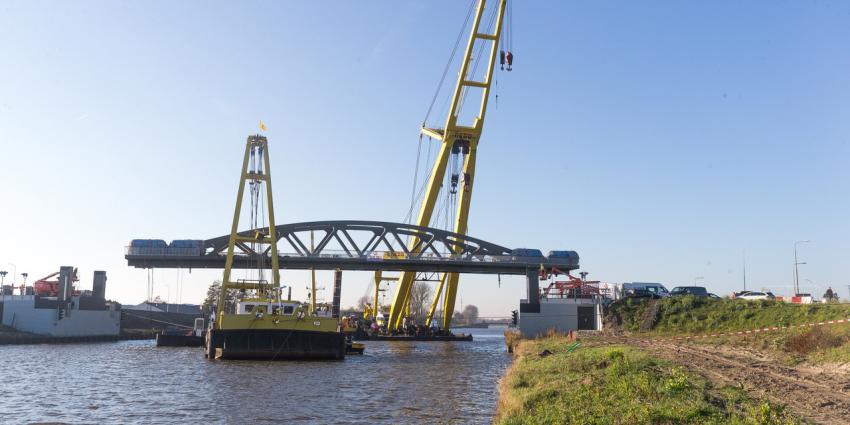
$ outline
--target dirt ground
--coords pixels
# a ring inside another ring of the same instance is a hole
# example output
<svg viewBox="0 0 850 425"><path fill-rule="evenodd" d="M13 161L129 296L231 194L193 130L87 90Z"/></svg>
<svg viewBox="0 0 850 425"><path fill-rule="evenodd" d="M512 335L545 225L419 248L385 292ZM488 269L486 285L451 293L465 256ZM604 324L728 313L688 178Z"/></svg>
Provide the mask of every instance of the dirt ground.
<svg viewBox="0 0 850 425"><path fill-rule="evenodd" d="M681 341L666 341L662 342L626 337L611 336L604 339L605 343L627 344L642 348L661 358L667 359L706 377L716 384L739 386L755 396L765 397L776 403L783 404L798 417L810 422L829 425L850 424L850 374L840 368L818 367L809 365L791 366L781 364L767 353L740 347L714 346Z"/></svg>

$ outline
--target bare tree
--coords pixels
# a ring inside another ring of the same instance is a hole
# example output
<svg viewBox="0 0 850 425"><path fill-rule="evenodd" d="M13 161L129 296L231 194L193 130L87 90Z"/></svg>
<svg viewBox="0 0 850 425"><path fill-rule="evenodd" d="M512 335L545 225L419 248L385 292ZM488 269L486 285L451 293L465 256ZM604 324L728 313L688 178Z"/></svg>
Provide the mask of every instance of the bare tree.
<svg viewBox="0 0 850 425"><path fill-rule="evenodd" d="M464 318L464 316L462 312L456 310L453 314L452 319L452 323L454 324L465 323Z"/></svg>
<svg viewBox="0 0 850 425"><path fill-rule="evenodd" d="M410 292L410 311L413 316L420 320L424 319L429 309L432 296L431 288L426 282L416 281L412 286Z"/></svg>
<svg viewBox="0 0 850 425"><path fill-rule="evenodd" d="M368 295L364 295L359 298L357 303L356 305L356 309L362 312L365 312L367 304L371 306L371 299Z"/></svg>
<svg viewBox="0 0 850 425"><path fill-rule="evenodd" d="M464 307L462 315L464 320L467 325L473 324L477 322L479 314L477 306L473 305L468 305Z"/></svg>

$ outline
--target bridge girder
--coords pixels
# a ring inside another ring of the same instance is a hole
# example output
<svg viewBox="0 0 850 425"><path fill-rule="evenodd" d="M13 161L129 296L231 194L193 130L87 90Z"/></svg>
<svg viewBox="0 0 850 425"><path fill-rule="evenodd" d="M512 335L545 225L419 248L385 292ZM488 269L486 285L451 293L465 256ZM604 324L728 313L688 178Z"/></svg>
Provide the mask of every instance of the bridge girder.
<svg viewBox="0 0 850 425"><path fill-rule="evenodd" d="M578 269L578 257L553 259L541 257L517 257L511 255L511 250L503 246L472 237L438 229L407 224L378 221L339 220L296 223L275 226L278 239L280 269L329 269L476 273L487 274L526 275L529 269L554 268L564 271ZM224 268L228 239L229 235L203 241L203 251L189 252L185 249L129 247L125 257L129 265L139 268ZM239 243L235 249L233 268L253 268L270 265L269 246L262 252L253 252L246 243ZM240 236L249 237L268 233L268 228L239 231ZM315 247L310 249L309 232L318 232ZM412 250L407 243L408 238L419 239L418 249Z"/></svg>

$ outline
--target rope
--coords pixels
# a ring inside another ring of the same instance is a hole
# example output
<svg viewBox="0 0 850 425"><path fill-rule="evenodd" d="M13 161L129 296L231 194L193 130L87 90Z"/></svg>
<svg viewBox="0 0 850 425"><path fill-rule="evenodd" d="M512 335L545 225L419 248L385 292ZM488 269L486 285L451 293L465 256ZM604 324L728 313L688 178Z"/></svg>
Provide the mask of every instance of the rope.
<svg viewBox="0 0 850 425"><path fill-rule="evenodd" d="M407 214L403 222L410 224L410 221L412 216L412 212L415 202L416 194L416 190L418 183L418 178L423 136L420 132L417 153L416 162L414 174L413 185L411 193L411 199L409 209Z"/></svg>
<svg viewBox="0 0 850 425"><path fill-rule="evenodd" d="M127 314L128 316L135 317L148 320L148 321L162 323L174 326L179 327L190 329L194 329L194 327L165 321L161 320L154 319L150 317L129 313L128 314L126 310L122 310L122 314Z"/></svg>
<svg viewBox="0 0 850 425"><path fill-rule="evenodd" d="M416 197L415 201L411 202L411 204L403 222L412 223L412 214L416 203L422 201L427 184L428 179L425 179L422 184ZM428 149L426 157L426 160L431 163L435 162L436 158L432 156L432 144L428 143Z"/></svg>
<svg viewBox="0 0 850 425"><path fill-rule="evenodd" d="M466 27L473 11L475 2L471 0L468 12L459 32L454 46L444 69L429 107L423 120L423 127L424 127L431 113L436 100L443 85L449 69L454 58Z"/></svg>

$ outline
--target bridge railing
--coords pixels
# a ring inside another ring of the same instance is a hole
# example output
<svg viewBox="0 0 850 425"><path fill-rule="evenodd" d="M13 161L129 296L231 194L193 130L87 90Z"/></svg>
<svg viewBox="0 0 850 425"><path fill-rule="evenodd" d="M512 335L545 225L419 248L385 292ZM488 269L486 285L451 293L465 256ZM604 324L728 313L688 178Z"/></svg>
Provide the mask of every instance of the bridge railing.
<svg viewBox="0 0 850 425"><path fill-rule="evenodd" d="M195 247L149 247L127 246L125 248L125 254L132 256L199 256L204 254L203 249Z"/></svg>
<svg viewBox="0 0 850 425"><path fill-rule="evenodd" d="M347 252L343 250L324 250L320 253L306 255L295 252L283 252L278 254L282 257L343 259L363 259L370 261L414 260L423 261L462 261L491 263L506 262L539 263L543 264L551 262L546 257L528 257L508 255L485 255L442 253L438 254L429 252L425 253L411 254L395 251L372 251L359 255L355 252ZM125 251L127 256L148 257L176 257L181 256L188 257L205 255L204 251L199 248L151 247L140 247L126 246ZM245 257L249 254L237 252L237 257Z"/></svg>

